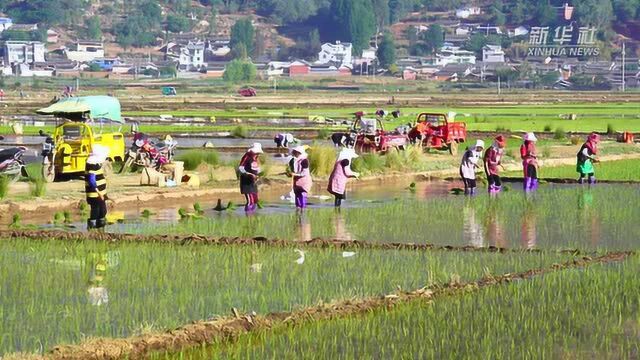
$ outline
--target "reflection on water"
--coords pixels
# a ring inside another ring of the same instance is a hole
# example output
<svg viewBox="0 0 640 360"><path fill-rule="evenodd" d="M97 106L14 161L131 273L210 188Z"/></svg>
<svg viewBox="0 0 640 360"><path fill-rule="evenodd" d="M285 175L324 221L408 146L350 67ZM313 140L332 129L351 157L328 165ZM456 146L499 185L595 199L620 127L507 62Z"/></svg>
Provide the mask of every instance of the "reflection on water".
<svg viewBox="0 0 640 360"><path fill-rule="evenodd" d="M581 190L578 196L578 208L581 214L581 235L585 240L588 239L592 247L596 247L599 243L601 235L600 219L598 211L593 207L593 195L589 187Z"/></svg>
<svg viewBox="0 0 640 360"><path fill-rule="evenodd" d="M536 247L537 241L536 226L537 216L534 204L530 197L525 195L525 207L521 217L521 247L525 249L531 249Z"/></svg>
<svg viewBox="0 0 640 360"><path fill-rule="evenodd" d="M355 240L354 236L352 234L348 229L344 218L339 210L334 212L332 219L333 224L334 228L334 238L338 240L346 241L350 241Z"/></svg>
<svg viewBox="0 0 640 360"><path fill-rule="evenodd" d="M484 238L483 231L481 223L477 220L476 209L472 206L471 201L474 199L465 199L465 202L463 210L463 233L464 243L474 247L484 247Z"/></svg>
<svg viewBox="0 0 640 360"><path fill-rule="evenodd" d="M312 240L311 223L306 215L306 211L299 211L297 214L297 230L296 241L308 241Z"/></svg>
<svg viewBox="0 0 640 360"><path fill-rule="evenodd" d="M504 248L509 246L505 236L505 231L503 225L503 220L499 211L499 199L495 197L489 198L489 205L486 210L485 215L486 236L490 246Z"/></svg>
<svg viewBox="0 0 640 360"><path fill-rule="evenodd" d="M108 257L106 252L94 253L90 254L88 264L89 273L88 290L87 289L89 303L96 306L106 305L109 301L109 296L108 291L104 283L107 274L108 262Z"/></svg>

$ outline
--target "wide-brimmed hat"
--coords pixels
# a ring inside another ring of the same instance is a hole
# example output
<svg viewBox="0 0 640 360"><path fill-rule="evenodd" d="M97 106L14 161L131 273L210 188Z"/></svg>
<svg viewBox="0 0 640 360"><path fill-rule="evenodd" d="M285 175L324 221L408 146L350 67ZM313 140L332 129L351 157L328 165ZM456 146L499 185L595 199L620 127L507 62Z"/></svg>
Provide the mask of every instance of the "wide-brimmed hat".
<svg viewBox="0 0 640 360"><path fill-rule="evenodd" d="M262 146L261 143L253 143L251 147L247 150L255 154L262 154L263 152Z"/></svg>
<svg viewBox="0 0 640 360"><path fill-rule="evenodd" d="M105 162L111 150L107 147L99 144L93 144L90 155L87 159L87 163L90 164L99 165Z"/></svg>
<svg viewBox="0 0 640 360"><path fill-rule="evenodd" d="M485 144L483 140L477 140L475 144L476 149L478 147L484 148L485 146Z"/></svg>
<svg viewBox="0 0 640 360"><path fill-rule="evenodd" d="M350 148L345 148L340 151L340 152L338 156L338 161L346 160L350 160L356 158L360 157L359 156L355 151L354 149Z"/></svg>
<svg viewBox="0 0 640 360"><path fill-rule="evenodd" d="M529 132L525 134L523 138L526 141L530 141L535 142L538 140L533 132Z"/></svg>
<svg viewBox="0 0 640 360"><path fill-rule="evenodd" d="M300 145L295 147L291 150L293 152L291 153L296 152L302 155L302 156L306 156L307 155L306 151L305 146Z"/></svg>

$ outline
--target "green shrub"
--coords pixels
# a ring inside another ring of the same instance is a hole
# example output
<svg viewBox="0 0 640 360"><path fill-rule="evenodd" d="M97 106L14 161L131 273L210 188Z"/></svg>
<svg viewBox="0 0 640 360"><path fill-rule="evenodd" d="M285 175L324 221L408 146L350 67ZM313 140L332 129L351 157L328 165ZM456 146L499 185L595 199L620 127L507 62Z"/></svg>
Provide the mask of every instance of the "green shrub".
<svg viewBox="0 0 640 360"><path fill-rule="evenodd" d="M329 146L312 145L308 152L309 156L308 157L310 164L310 168L313 175L320 176L326 176L330 174L333 169L337 156L335 147Z"/></svg>
<svg viewBox="0 0 640 360"><path fill-rule="evenodd" d="M397 149L390 149L384 157L384 167L394 170L401 170L406 168L406 164L405 158L401 155Z"/></svg>
<svg viewBox="0 0 640 360"><path fill-rule="evenodd" d="M571 144L574 145L579 145L581 143L582 139L580 137L576 136L572 136L570 139Z"/></svg>
<svg viewBox="0 0 640 360"><path fill-rule="evenodd" d="M220 164L219 155L216 151L212 150L191 150L186 152L185 152L176 157L177 161L182 161L184 164L184 169L187 170L192 171L198 168L202 163L207 164L215 167Z"/></svg>
<svg viewBox="0 0 640 360"><path fill-rule="evenodd" d="M544 132L551 132L552 130L552 126L549 124L548 124L544 126Z"/></svg>
<svg viewBox="0 0 640 360"><path fill-rule="evenodd" d="M0 199L2 199L6 197L9 191L10 179L9 177L5 176L0 176Z"/></svg>
<svg viewBox="0 0 640 360"><path fill-rule="evenodd" d="M607 126L607 134L610 135L614 135L616 132L616 130L612 123L608 123Z"/></svg>
<svg viewBox="0 0 640 360"><path fill-rule="evenodd" d="M239 125L232 130L232 136L236 138L246 138L249 136L249 132L247 127L243 125Z"/></svg>
<svg viewBox="0 0 640 360"><path fill-rule="evenodd" d="M30 179L30 183L31 195L35 197L43 197L46 193L47 187L47 183L44 179L40 178L32 178L34 179Z"/></svg>
<svg viewBox="0 0 640 360"><path fill-rule="evenodd" d="M554 133L554 139L558 140L562 140L566 139L566 133L562 127L557 127Z"/></svg>

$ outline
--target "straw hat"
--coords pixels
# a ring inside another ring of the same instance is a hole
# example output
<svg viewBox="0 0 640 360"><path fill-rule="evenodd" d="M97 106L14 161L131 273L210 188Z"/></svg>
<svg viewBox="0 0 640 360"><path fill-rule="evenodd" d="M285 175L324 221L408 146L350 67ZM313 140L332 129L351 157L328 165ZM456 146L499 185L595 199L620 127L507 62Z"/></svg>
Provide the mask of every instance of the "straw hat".
<svg viewBox="0 0 640 360"><path fill-rule="evenodd" d="M259 143L253 143L251 147L247 150L255 154L262 154L263 152L262 145Z"/></svg>
<svg viewBox="0 0 640 360"><path fill-rule="evenodd" d="M109 148L95 143L92 147L91 152L86 162L89 164L99 165L105 162L110 152Z"/></svg>

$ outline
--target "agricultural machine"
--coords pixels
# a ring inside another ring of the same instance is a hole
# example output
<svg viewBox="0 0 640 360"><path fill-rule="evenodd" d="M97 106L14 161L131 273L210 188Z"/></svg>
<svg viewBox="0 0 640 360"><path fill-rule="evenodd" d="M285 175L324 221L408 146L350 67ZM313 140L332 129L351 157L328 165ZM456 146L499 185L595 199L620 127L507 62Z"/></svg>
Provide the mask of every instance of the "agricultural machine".
<svg viewBox="0 0 640 360"><path fill-rule="evenodd" d="M255 89L250 87L246 88L245 88L238 90L238 94L241 96L246 97L252 97L257 96L257 93Z"/></svg>
<svg viewBox="0 0 640 360"><path fill-rule="evenodd" d="M351 133L355 135L355 143L354 147L357 153L376 152L386 152L390 149L395 148L400 150L404 150L409 141L408 136L397 131L385 131L383 123L380 119L369 119L359 117L354 122L352 126Z"/></svg>
<svg viewBox="0 0 640 360"><path fill-rule="evenodd" d="M456 155L458 151L458 144L466 141L466 123L462 122L454 122L455 113L444 114L442 113L422 113L418 115L415 124L409 133L409 138L412 143L416 143L421 142L425 149L433 148L443 150L448 150L452 155Z"/></svg>

